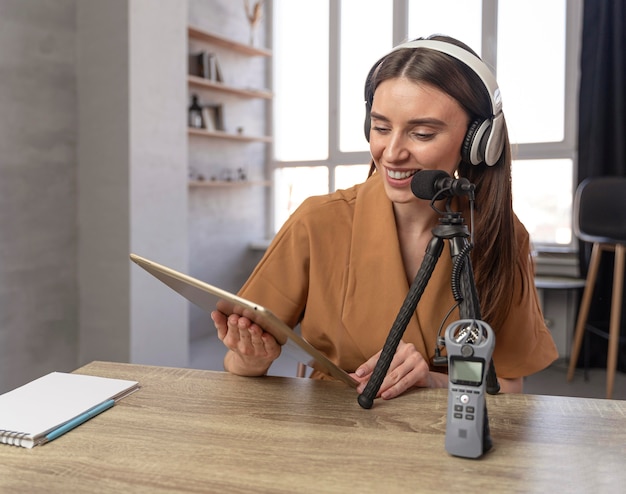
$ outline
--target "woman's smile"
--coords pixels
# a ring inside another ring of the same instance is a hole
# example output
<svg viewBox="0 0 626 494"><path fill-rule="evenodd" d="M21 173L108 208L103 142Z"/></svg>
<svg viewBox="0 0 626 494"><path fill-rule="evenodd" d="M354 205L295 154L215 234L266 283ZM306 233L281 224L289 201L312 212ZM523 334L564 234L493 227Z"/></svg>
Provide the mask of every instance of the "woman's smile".
<svg viewBox="0 0 626 494"><path fill-rule="evenodd" d="M403 180L411 177L419 170L396 170L389 168L385 167L388 177L395 180Z"/></svg>

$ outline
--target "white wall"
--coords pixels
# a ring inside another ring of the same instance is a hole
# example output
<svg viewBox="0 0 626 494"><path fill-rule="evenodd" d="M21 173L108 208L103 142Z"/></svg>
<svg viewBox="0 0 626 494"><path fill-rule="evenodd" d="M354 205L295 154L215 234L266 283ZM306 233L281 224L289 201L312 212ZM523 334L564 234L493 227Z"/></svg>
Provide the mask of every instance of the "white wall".
<svg viewBox="0 0 626 494"><path fill-rule="evenodd" d="M249 245L266 237L265 213L269 190L260 186L245 186L234 188L194 188L189 191L189 219L190 275L232 291L238 290L245 281L259 259L259 253L251 251ZM250 143L192 137L189 142L189 161L194 170L208 178L214 175L218 176L223 169L244 166L251 181L264 178L266 162L271 151L267 144L255 142ZM189 0L188 24L244 44L249 42L249 26L245 13L243 1L217 0ZM224 122L227 130L234 133L237 126L244 126L246 135L270 135L272 130L267 125L267 116L272 102L264 100L244 99L228 95L193 90L205 103L214 102L223 104ZM229 50L217 47L191 43L189 47L192 53L203 49L217 52L225 82L235 87L267 88L271 60L264 57L247 57ZM208 313L192 307L190 314L191 340L216 334ZM270 1L263 5L265 19L262 28L267 28L267 19L270 14ZM266 32L260 29L259 46L267 46ZM220 361L215 368L222 368Z"/></svg>

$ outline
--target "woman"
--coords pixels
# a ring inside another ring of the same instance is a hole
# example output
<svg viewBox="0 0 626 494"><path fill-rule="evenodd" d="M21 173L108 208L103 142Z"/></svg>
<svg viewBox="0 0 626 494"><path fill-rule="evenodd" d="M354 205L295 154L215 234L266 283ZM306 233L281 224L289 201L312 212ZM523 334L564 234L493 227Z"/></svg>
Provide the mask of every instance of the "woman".
<svg viewBox="0 0 626 494"><path fill-rule="evenodd" d="M489 70L465 45L449 37L438 36L401 45L376 63L366 81L366 132L372 157L372 171L366 182L331 194L307 199L284 225L239 294L266 307L292 327L300 323L303 337L361 383L357 391L362 392L375 366L388 333L420 265L439 217L427 200L418 199L409 189L413 175L423 170L441 169L450 175L466 178L476 186L475 240L471 258L482 317L494 330L497 338L493 358L502 392L523 392L523 378L546 367L559 356L544 322L534 285L528 233L512 211L511 156L498 87ZM451 259L446 244L377 394L384 399L396 397L411 387L448 387L446 370L432 365L438 332L454 302L450 285ZM244 317L216 312L211 314L220 338L229 349L224 360L225 369L238 375L263 375L281 352L275 338ZM454 203L469 221L468 201L458 199ZM322 372L315 370L311 377L328 378ZM457 309L445 324L460 317Z"/></svg>

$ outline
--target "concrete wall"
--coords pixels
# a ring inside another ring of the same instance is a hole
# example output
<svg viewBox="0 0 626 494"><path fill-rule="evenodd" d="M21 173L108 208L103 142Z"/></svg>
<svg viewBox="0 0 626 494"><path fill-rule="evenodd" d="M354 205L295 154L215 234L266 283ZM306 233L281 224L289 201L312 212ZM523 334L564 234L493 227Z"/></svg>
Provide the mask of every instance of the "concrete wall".
<svg viewBox="0 0 626 494"><path fill-rule="evenodd" d="M0 0L0 393L51 370L71 370L77 363L78 310L76 200L77 144L77 103L75 58L76 36L76 0Z"/></svg>
<svg viewBox="0 0 626 494"><path fill-rule="evenodd" d="M92 359L186 366L188 361L188 304L127 259L132 250L185 271L188 265L186 93L186 3L173 0L155 3L148 0L0 0L0 221L0 393L53 370L68 371Z"/></svg>
<svg viewBox="0 0 626 494"><path fill-rule="evenodd" d="M185 78L188 48L186 26L190 23L246 43L250 34L242 3L225 0L165 0L0 0L0 393L53 370L68 371L94 359L181 366L188 366L190 306L185 300L129 261L128 253L135 252L234 291L241 285L259 258L247 245L265 236L265 187L243 187L235 190L187 189L188 165L196 165L208 174L232 166L245 166L251 179L263 177L269 147L260 143L240 144L187 138L186 113L189 97ZM251 133L265 134L268 102L226 99L225 121L229 127L243 125ZM232 85L266 87L268 61L223 54L224 73ZM206 314L191 307L191 335L215 333Z"/></svg>

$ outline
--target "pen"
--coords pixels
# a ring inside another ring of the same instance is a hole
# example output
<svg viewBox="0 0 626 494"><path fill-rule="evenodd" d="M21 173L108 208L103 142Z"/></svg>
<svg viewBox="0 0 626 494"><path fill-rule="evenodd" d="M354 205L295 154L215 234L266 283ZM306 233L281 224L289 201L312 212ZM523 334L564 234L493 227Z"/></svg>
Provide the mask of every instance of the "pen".
<svg viewBox="0 0 626 494"><path fill-rule="evenodd" d="M45 436L44 444L51 441L87 421L95 416L112 407L115 403L115 399L110 399L94 407L51 432Z"/></svg>

